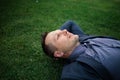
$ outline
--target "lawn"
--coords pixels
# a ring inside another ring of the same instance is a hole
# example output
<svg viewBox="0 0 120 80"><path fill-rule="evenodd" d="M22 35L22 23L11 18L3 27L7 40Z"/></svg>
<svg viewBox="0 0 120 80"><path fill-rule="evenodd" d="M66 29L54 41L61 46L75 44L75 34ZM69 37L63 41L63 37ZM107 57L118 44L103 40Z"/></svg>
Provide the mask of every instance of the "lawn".
<svg viewBox="0 0 120 80"><path fill-rule="evenodd" d="M42 38L40 38L42 33L47 31L51 31L59 28L64 22L68 20L72 20L76 22L87 34L98 35L105 35L114 37L118 39L120 39L120 0L0 0L0 80L59 80L61 74L62 66L59 61L54 61L43 53L40 42Z"/></svg>

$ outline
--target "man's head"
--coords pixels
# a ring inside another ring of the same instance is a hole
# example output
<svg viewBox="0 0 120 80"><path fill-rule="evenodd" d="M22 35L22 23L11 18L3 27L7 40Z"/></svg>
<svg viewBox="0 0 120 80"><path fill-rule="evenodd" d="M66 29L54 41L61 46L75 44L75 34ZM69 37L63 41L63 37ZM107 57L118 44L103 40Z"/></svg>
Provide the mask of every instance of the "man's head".
<svg viewBox="0 0 120 80"><path fill-rule="evenodd" d="M47 35L44 35L42 42L42 46L45 53L47 53L47 55L50 55L54 57L63 58L67 58L76 46L79 45L79 39L78 35L73 34L69 32L66 30L56 30L48 33L45 34Z"/></svg>

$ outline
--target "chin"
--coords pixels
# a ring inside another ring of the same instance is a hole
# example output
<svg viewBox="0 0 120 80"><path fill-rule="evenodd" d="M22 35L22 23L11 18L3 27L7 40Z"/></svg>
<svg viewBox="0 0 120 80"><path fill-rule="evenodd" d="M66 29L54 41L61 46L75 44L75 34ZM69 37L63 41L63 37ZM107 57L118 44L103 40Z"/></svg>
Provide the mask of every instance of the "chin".
<svg viewBox="0 0 120 80"><path fill-rule="evenodd" d="M77 35L75 35L75 39L79 41L79 36Z"/></svg>

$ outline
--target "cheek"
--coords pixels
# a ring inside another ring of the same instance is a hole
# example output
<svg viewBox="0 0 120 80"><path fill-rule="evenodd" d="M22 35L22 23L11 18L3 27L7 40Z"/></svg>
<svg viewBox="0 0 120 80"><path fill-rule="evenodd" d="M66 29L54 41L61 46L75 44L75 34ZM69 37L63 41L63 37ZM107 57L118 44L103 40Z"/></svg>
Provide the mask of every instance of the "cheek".
<svg viewBox="0 0 120 80"><path fill-rule="evenodd" d="M58 45L63 45L65 42L65 40L58 40L57 44L58 42Z"/></svg>
<svg viewBox="0 0 120 80"><path fill-rule="evenodd" d="M62 38L60 41L60 43L64 43L64 44L68 42L69 41L65 38Z"/></svg>
<svg viewBox="0 0 120 80"><path fill-rule="evenodd" d="M59 39L56 44L56 45L60 47L64 47L64 46L68 45L69 42L65 39Z"/></svg>

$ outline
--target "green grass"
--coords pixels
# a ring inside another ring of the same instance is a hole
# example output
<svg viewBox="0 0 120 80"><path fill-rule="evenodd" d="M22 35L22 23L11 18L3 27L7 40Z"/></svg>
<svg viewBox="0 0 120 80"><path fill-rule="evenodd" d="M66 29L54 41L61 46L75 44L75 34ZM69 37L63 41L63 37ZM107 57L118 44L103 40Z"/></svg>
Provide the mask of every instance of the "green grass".
<svg viewBox="0 0 120 80"><path fill-rule="evenodd" d="M120 39L120 0L53 0L37 0L40 2L36 3L36 0L0 0L0 80L59 80L61 74L62 66L59 62L59 61L56 62L44 55L44 54L41 48L40 41L40 34L46 31L51 31L57 29L67 20L73 20L81 26L81 27L86 33L96 35L105 35L112 36L116 38Z"/></svg>

